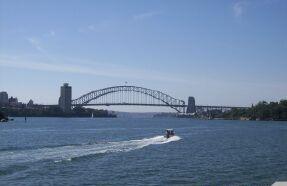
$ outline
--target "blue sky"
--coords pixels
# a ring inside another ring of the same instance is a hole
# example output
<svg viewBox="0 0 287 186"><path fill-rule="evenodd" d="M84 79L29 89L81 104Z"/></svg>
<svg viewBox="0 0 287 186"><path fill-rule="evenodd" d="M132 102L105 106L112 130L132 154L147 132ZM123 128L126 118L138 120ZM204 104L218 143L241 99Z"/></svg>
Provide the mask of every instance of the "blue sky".
<svg viewBox="0 0 287 186"><path fill-rule="evenodd" d="M32 1L0 0L0 91L7 91L10 96L16 96L21 101L26 102L31 99L38 103L52 104L57 102L59 95L59 88L63 82L69 82L73 88L73 99L89 91L115 85L122 85L127 81L129 85L135 85L163 91L175 97L186 100L188 96L195 96L197 104L248 106L261 100L276 101L287 97L287 60L287 1L283 0L196 0L153 0L124 0L120 1L102 0L90 0Z"/></svg>

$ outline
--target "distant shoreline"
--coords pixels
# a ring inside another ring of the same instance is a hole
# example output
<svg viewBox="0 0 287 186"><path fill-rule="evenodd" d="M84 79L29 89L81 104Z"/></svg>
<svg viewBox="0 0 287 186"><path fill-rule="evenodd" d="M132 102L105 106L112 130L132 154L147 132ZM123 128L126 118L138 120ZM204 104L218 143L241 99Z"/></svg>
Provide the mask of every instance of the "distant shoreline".
<svg viewBox="0 0 287 186"><path fill-rule="evenodd" d="M26 116L26 118L117 118L117 116L96 116L98 117L94 116L96 117L81 116ZM9 119L14 118L25 118L25 116L8 116Z"/></svg>
<svg viewBox="0 0 287 186"><path fill-rule="evenodd" d="M267 121L276 122L287 122L287 120L245 120L239 119L221 118L206 119L200 118L189 118L171 117L137 117L135 118L151 118L149 119L158 118L173 118L195 120L203 120L210 121L214 120L223 121L256 121L269 122ZM26 118L88 118L92 119L95 118L127 118L134 119L135 117L125 117L109 116L100 116L96 117L80 116L27 116ZM26 117L24 116L9 116L9 121L10 119L19 118L24 118Z"/></svg>
<svg viewBox="0 0 287 186"><path fill-rule="evenodd" d="M95 118L100 117L105 117L109 118L118 116L114 113L106 110L102 110L86 108L78 107L73 108L70 112L63 112L59 107L55 106L56 107L40 108L1 108L0 112L3 113L4 116L9 117L56 117L69 118L77 117L81 118L86 117L86 118L93 117Z"/></svg>

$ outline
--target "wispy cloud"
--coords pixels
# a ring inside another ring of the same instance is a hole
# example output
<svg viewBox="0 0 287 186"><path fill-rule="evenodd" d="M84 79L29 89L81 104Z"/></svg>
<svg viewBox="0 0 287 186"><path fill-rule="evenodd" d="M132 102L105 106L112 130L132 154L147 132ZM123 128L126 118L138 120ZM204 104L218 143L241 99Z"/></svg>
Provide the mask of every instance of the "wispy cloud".
<svg viewBox="0 0 287 186"><path fill-rule="evenodd" d="M233 12L235 17L241 17L244 11L245 5L246 3L242 1L240 1L236 2L233 6Z"/></svg>
<svg viewBox="0 0 287 186"><path fill-rule="evenodd" d="M40 35L36 38L43 38L41 39L46 38L50 38L55 37L57 33L56 32L56 31L52 29L50 30L49 30L45 32L41 35ZM33 39L35 39L34 37Z"/></svg>
<svg viewBox="0 0 287 186"><path fill-rule="evenodd" d="M27 40L34 48L40 52L45 52L45 51L41 46L41 44L39 40L35 38L31 37L32 38L27 38Z"/></svg>
<svg viewBox="0 0 287 186"><path fill-rule="evenodd" d="M79 28L78 31L79 32L83 33L90 32L101 32L106 30L111 26L111 22L106 20L107 21L102 21L98 23L94 24L90 24L84 27Z"/></svg>
<svg viewBox="0 0 287 186"><path fill-rule="evenodd" d="M250 12L253 8L253 11L255 8L261 10L259 9L263 6L270 6L270 4L272 4L280 2L282 0L260 0L256 1L242 0L238 0L233 4L232 8L234 16L234 17L239 18L243 16L247 12L247 8Z"/></svg>
<svg viewBox="0 0 287 186"><path fill-rule="evenodd" d="M78 74L92 75L105 77L116 78L127 78L147 80L153 80L169 82L185 82L185 80L183 79L171 77L168 75L157 72L153 72L137 69L130 68L122 66L110 65L104 65L99 63L95 65L77 65L80 61L76 64L56 62L55 63L45 62L40 62L39 60L25 59L17 57L0 56L0 66L12 68L17 68L24 69L41 71L58 72ZM65 61L64 59L60 61Z"/></svg>
<svg viewBox="0 0 287 186"><path fill-rule="evenodd" d="M49 33L50 36L54 37L56 34L56 32L54 30L50 30Z"/></svg>
<svg viewBox="0 0 287 186"><path fill-rule="evenodd" d="M55 61L55 58L50 54L49 53L42 45L42 43L40 39L34 37L30 37L25 39L31 44L33 48L37 50L40 54L47 58L48 60Z"/></svg>
<svg viewBox="0 0 287 186"><path fill-rule="evenodd" d="M160 12L153 11L151 12L147 12L140 14L132 16L134 17L132 18L136 21L142 20L153 17L160 14Z"/></svg>

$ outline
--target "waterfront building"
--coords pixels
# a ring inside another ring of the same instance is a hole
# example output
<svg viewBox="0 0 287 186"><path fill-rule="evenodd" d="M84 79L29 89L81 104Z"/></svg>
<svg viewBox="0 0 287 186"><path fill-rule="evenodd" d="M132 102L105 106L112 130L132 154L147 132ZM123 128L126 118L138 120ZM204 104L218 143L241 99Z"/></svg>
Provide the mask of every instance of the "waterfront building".
<svg viewBox="0 0 287 186"><path fill-rule="evenodd" d="M18 104L18 99L16 97L12 97L12 95L8 100L10 106L17 107L19 103Z"/></svg>
<svg viewBox="0 0 287 186"><path fill-rule="evenodd" d="M195 99L194 97L189 97L188 100L188 104L186 113L195 113L196 112Z"/></svg>
<svg viewBox="0 0 287 186"><path fill-rule="evenodd" d="M64 83L62 87L61 85L60 92L59 105L61 109L65 112L67 112L71 111L71 107L72 93L72 88L68 83Z"/></svg>
<svg viewBox="0 0 287 186"><path fill-rule="evenodd" d="M34 103L32 99L30 99L27 105L27 107L28 107L32 108L34 105Z"/></svg>
<svg viewBox="0 0 287 186"><path fill-rule="evenodd" d="M9 103L8 97L8 93L3 91L4 92L0 92L0 105L5 105Z"/></svg>

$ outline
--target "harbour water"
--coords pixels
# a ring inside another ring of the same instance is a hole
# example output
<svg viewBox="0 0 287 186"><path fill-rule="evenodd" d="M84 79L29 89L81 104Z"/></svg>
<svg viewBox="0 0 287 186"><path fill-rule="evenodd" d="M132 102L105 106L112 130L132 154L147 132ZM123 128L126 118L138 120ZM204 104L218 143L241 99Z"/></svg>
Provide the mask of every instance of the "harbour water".
<svg viewBox="0 0 287 186"><path fill-rule="evenodd" d="M240 121L202 120L194 120L186 118L58 118L28 118L26 124L23 118L16 118L14 121L0 125L0 185L270 185L276 181L287 181L287 122ZM176 136L166 139L162 136L166 128L174 128Z"/></svg>

